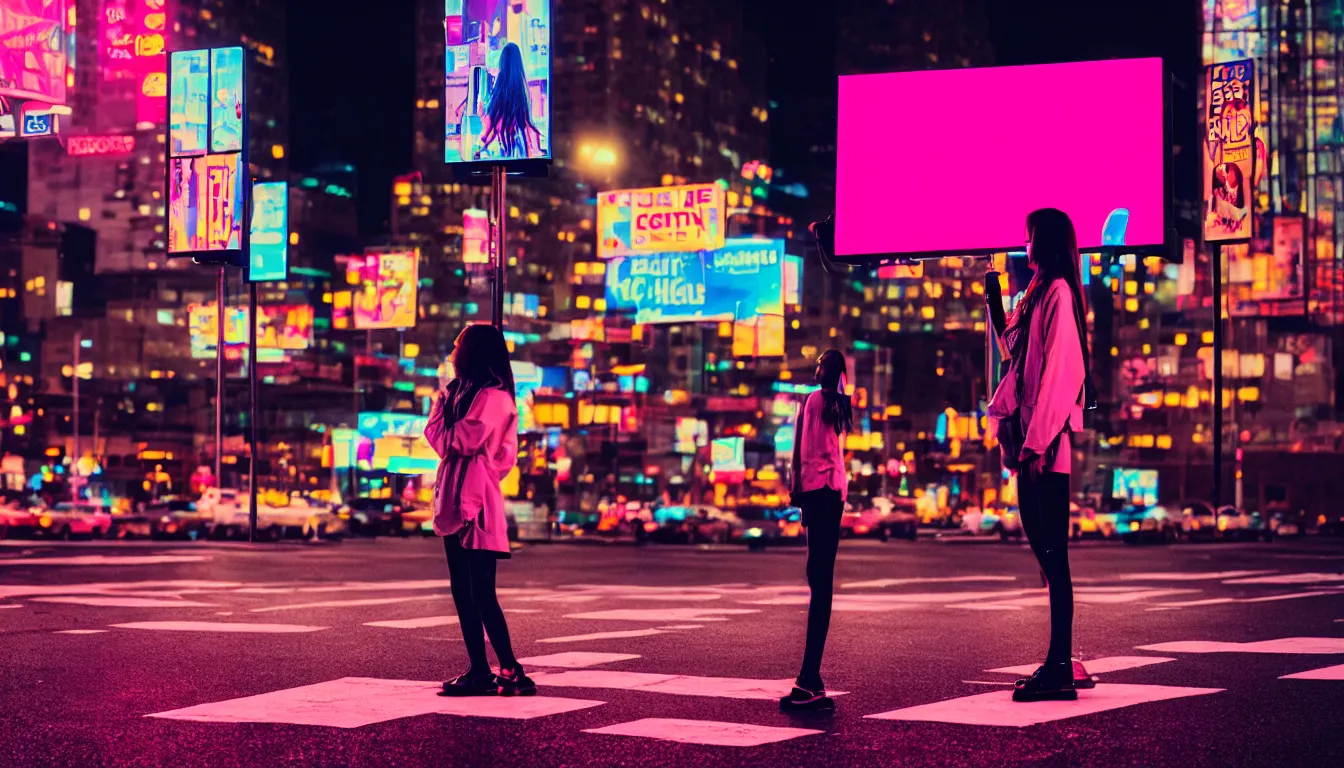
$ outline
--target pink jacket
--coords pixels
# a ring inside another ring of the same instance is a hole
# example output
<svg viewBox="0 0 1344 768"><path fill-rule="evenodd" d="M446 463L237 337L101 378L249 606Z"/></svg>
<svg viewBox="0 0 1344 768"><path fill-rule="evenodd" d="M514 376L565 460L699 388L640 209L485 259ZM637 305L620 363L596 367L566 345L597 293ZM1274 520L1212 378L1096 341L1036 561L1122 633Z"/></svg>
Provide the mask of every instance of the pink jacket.
<svg viewBox="0 0 1344 768"><path fill-rule="evenodd" d="M801 452L800 466L798 470L802 491L816 490L826 487L840 491L842 499L847 499L848 479L844 464L839 435L823 421L824 395L819 391L814 391L807 396L802 407L802 417L799 422L804 427L799 437Z"/></svg>
<svg viewBox="0 0 1344 768"><path fill-rule="evenodd" d="M516 464L517 446L517 410L513 399L502 389L490 388L479 392L464 418L449 426L444 417L446 393L440 392L432 407L425 430L425 438L441 459L437 474L433 504L435 532L440 536L461 535L464 548L508 553L507 521L500 484Z"/></svg>
<svg viewBox="0 0 1344 768"><path fill-rule="evenodd" d="M1061 438L1055 459L1046 471L1066 473L1071 472L1071 443L1069 434L1083 429L1083 391L1086 374L1080 345L1078 324L1071 293L1065 280L1056 280L1049 287L1043 301L1032 315L1026 361L1014 361L1012 369L999 385L989 406L988 416L996 420L1007 418L1019 406L1016 367L1025 363L1022 376L1021 415L1025 432L1024 449L1043 456L1057 435Z"/></svg>

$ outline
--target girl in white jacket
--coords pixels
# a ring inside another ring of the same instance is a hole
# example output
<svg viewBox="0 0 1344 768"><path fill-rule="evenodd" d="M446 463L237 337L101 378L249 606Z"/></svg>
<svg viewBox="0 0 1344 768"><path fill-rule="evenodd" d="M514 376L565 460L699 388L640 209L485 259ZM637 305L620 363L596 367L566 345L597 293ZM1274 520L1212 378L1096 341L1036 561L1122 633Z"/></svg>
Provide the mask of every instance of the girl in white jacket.
<svg viewBox="0 0 1344 768"><path fill-rule="evenodd" d="M489 325L469 325L456 340L452 360L457 377L435 398L425 431L426 438L440 458L433 503L435 532L443 538L451 581L451 589L470 663L469 671L443 684L443 696L535 695L536 687L513 655L507 625L497 598L495 586L497 560L510 557L504 501L500 484L517 462L517 416L514 385L506 343L500 331ZM485 633L499 660L500 672L493 675L486 656Z"/></svg>

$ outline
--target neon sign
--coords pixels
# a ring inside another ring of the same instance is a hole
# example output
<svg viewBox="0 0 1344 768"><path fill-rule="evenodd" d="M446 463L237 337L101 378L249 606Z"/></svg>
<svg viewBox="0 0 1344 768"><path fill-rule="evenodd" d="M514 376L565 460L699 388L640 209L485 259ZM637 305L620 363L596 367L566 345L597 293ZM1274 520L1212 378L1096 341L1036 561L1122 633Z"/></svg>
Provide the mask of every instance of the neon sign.
<svg viewBox="0 0 1344 768"><path fill-rule="evenodd" d="M73 156L100 155L117 155L131 153L135 147L135 137L128 135L95 135L87 136L69 137L66 146L67 154Z"/></svg>

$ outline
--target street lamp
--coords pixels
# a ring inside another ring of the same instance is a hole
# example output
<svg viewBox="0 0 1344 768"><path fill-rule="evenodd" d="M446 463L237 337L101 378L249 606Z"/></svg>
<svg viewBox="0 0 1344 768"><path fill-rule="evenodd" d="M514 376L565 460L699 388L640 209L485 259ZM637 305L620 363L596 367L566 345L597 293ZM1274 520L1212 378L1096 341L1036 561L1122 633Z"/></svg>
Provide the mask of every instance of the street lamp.
<svg viewBox="0 0 1344 768"><path fill-rule="evenodd" d="M614 141L604 138L589 138L580 141L577 154L577 165L586 173L609 180L612 174L618 169L621 164L620 148Z"/></svg>

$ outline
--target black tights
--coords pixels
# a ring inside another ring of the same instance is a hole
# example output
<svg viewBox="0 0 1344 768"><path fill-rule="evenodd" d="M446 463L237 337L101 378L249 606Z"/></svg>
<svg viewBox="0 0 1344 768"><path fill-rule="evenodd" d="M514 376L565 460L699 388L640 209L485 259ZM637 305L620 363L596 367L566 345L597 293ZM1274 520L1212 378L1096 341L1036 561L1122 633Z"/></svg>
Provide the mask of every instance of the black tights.
<svg viewBox="0 0 1344 768"><path fill-rule="evenodd" d="M451 582L451 591L471 665L470 673L485 674L490 672L485 645L485 636L487 632L502 669L512 669L519 666L512 650L506 621L496 595L496 567L498 558L495 552L465 549L456 535L443 538Z"/></svg>
<svg viewBox="0 0 1344 768"><path fill-rule="evenodd" d="M1023 527L1048 585L1050 609L1050 641L1046 663L1061 663L1071 659L1074 602L1067 548L1069 533L1069 474L1047 472L1035 481L1024 472L1019 475L1019 505Z"/></svg>
<svg viewBox="0 0 1344 768"><path fill-rule="evenodd" d="M809 503L803 511L807 527L807 542L808 550L806 573L810 592L805 649L798 683L812 691L822 688L820 666L831 617L834 582L834 574L840 531L840 520L843 510L843 502L838 491L823 489L815 503Z"/></svg>

